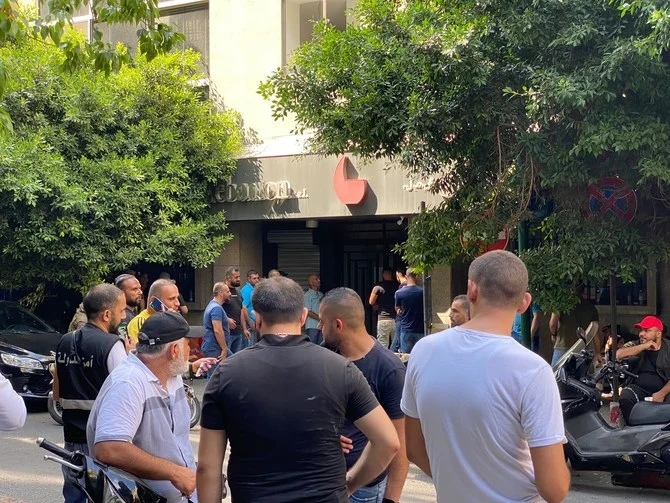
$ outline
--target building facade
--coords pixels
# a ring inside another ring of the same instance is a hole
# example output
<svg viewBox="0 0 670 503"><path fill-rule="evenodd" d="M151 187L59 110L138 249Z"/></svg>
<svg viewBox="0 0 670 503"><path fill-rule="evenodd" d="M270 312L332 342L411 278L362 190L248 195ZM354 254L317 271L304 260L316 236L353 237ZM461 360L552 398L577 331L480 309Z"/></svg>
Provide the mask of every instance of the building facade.
<svg viewBox="0 0 670 503"><path fill-rule="evenodd" d="M269 103L257 93L259 84L277 69L285 65L292 51L302 43L311 39L313 22L326 17L337 28L344 29L348 23L347 10L356 5L356 0L166 0L159 3L163 20L187 36L183 48L192 48L202 54L203 84L210 94L241 113L245 126L257 142L244 158L240 159L236 175L213 191L212 206L225 212L233 238L214 265L202 270L178 270L182 290L188 292L187 298L193 322L197 322L210 297L212 283L222 280L225 268L238 265L244 274L250 268L265 274L271 268L279 268L306 288L307 275L313 272L321 274L324 290L339 286L353 287L365 301L384 266L404 266L394 247L406 239L408 222L424 205L431 206L442 199L425 190L431 181L408 179L403 171L381 160L366 164L353 156L325 157L309 154L305 146L306 138L292 135L295 124L291 116L279 122L273 119ZM636 286L622 285L617 289L620 323L628 330L644 314L666 314L665 304L670 297L670 275L666 264L653 264L650 273L639 277ZM434 330L443 328L451 297L465 292L467 263L434 268L427 297ZM136 46L136 26L103 26L105 41L122 41L132 49ZM589 285L589 294L597 305L604 323L610 318L602 285ZM92 18L85 5L75 14L75 27L90 36ZM373 329L373 314L368 310L368 328Z"/></svg>

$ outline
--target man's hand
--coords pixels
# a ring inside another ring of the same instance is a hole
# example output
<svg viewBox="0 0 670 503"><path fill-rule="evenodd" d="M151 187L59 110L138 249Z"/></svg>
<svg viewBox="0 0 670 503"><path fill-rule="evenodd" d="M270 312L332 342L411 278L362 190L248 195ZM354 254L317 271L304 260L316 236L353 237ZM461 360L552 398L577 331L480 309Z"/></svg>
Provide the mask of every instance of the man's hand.
<svg viewBox="0 0 670 503"><path fill-rule="evenodd" d="M251 334L248 328L246 328L243 330L243 334L247 340L250 340L251 338Z"/></svg>
<svg viewBox="0 0 670 503"><path fill-rule="evenodd" d="M378 295L380 294L384 294L385 293L385 289L379 285L377 285L373 287L372 292Z"/></svg>
<svg viewBox="0 0 670 503"><path fill-rule="evenodd" d="M183 495L190 496L195 491L196 485L196 472L188 468L175 465L175 470L170 479L170 481L174 487L180 491Z"/></svg>
<svg viewBox="0 0 670 503"><path fill-rule="evenodd" d="M340 435L340 441L342 450L344 454L349 454L353 448L353 441L350 439L342 435Z"/></svg>
<svg viewBox="0 0 670 503"><path fill-rule="evenodd" d="M229 329L233 330L237 328L237 324L232 318L228 318Z"/></svg>
<svg viewBox="0 0 670 503"><path fill-rule="evenodd" d="M194 374L200 371L201 374L205 374L213 366L217 363L217 359L213 357L206 357L197 360L191 363L191 368Z"/></svg>
<svg viewBox="0 0 670 503"><path fill-rule="evenodd" d="M648 341L642 345L646 347L644 348L647 349L655 351L659 349L661 347L654 341Z"/></svg>
<svg viewBox="0 0 670 503"><path fill-rule="evenodd" d="M221 353L220 356L216 359L219 361L224 361L227 357L228 353L227 352L227 347L225 348L223 348Z"/></svg>
<svg viewBox="0 0 670 503"><path fill-rule="evenodd" d="M667 395L665 394L663 390L661 390L651 395L652 401L652 402L659 403L663 403Z"/></svg>

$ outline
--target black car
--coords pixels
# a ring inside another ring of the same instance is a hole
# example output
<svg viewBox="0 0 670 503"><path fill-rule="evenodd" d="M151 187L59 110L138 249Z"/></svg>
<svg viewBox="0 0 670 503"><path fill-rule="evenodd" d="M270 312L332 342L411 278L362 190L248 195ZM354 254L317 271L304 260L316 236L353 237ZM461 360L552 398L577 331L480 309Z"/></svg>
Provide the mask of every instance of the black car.
<svg viewBox="0 0 670 503"><path fill-rule="evenodd" d="M0 371L11 383L16 392L25 398L46 399L51 389L51 374L48 369L49 364L55 360L52 355L62 335L28 310L12 302L0 301Z"/></svg>

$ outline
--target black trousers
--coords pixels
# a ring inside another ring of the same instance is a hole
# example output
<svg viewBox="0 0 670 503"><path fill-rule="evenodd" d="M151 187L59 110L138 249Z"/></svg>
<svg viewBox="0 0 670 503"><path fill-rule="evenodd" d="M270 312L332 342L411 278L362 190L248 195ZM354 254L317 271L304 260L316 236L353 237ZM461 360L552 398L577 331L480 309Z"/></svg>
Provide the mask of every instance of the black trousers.
<svg viewBox="0 0 670 503"><path fill-rule="evenodd" d="M619 399L620 408L625 422L628 423L631 412L635 404L642 401L647 397L649 397L653 394L638 386L633 384L631 384L623 389ZM670 403L670 395L665 397L664 403Z"/></svg>

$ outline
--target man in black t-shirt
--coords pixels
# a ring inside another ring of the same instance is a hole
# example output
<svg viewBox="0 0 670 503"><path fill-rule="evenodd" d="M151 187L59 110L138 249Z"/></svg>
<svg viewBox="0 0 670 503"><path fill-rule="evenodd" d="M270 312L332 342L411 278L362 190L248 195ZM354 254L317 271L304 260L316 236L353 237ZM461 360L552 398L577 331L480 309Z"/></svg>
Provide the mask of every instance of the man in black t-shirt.
<svg viewBox="0 0 670 503"><path fill-rule="evenodd" d="M247 310L243 306L242 297L238 289L241 284L241 274L239 268L235 267L230 267L226 270L225 277L225 281L230 291L231 296L229 302L223 304L223 308L227 316L230 330L230 337L228 343L228 349L234 354L247 347L251 334L248 328L246 314L242 312Z"/></svg>
<svg viewBox="0 0 670 503"><path fill-rule="evenodd" d="M395 337L396 315L394 296L399 286L398 282L393 279L394 271L389 268L384 268L382 275L382 281L373 287L368 302L377 312L378 316L377 321L377 338L383 347L388 348L390 341Z"/></svg>
<svg viewBox="0 0 670 503"><path fill-rule="evenodd" d="M405 367L397 356L377 342L368 334L365 325L365 313L363 303L356 292L347 288L336 288L327 293L320 306L320 318L322 322L325 346L348 358L363 373L376 397L394 424L401 442L401 447L391 463L387 472L383 472L365 486L350 496L350 503L393 503L399 501L406 478L409 466L404 447L404 415L400 408L400 404L404 383ZM350 421L346 421L341 434L352 441L353 447L346 456L347 468L351 467L359 460L367 443L365 435Z"/></svg>
<svg viewBox="0 0 670 503"><path fill-rule="evenodd" d="M347 503L350 494L366 484L384 470L399 449L398 435L389 418L377 401L364 377L354 364L325 348L312 344L308 338L300 333L307 314L303 306L303 290L292 280L282 277L259 281L252 297L261 342L220 363L207 385L203 399L197 475L197 490L200 503L221 502L221 473L227 441L232 444L227 477L235 503ZM351 421L369 438L370 446L365 457L347 471L339 437L345 418Z"/></svg>
<svg viewBox="0 0 670 503"><path fill-rule="evenodd" d="M623 389L619 400L621 411L624 419L627 423L635 403L648 399L657 403L670 403L670 345L662 338L663 324L657 317L647 316L634 327L640 330L640 340L638 344L627 344L616 352L617 360L638 356L640 359L635 373L638 376L632 384Z"/></svg>

